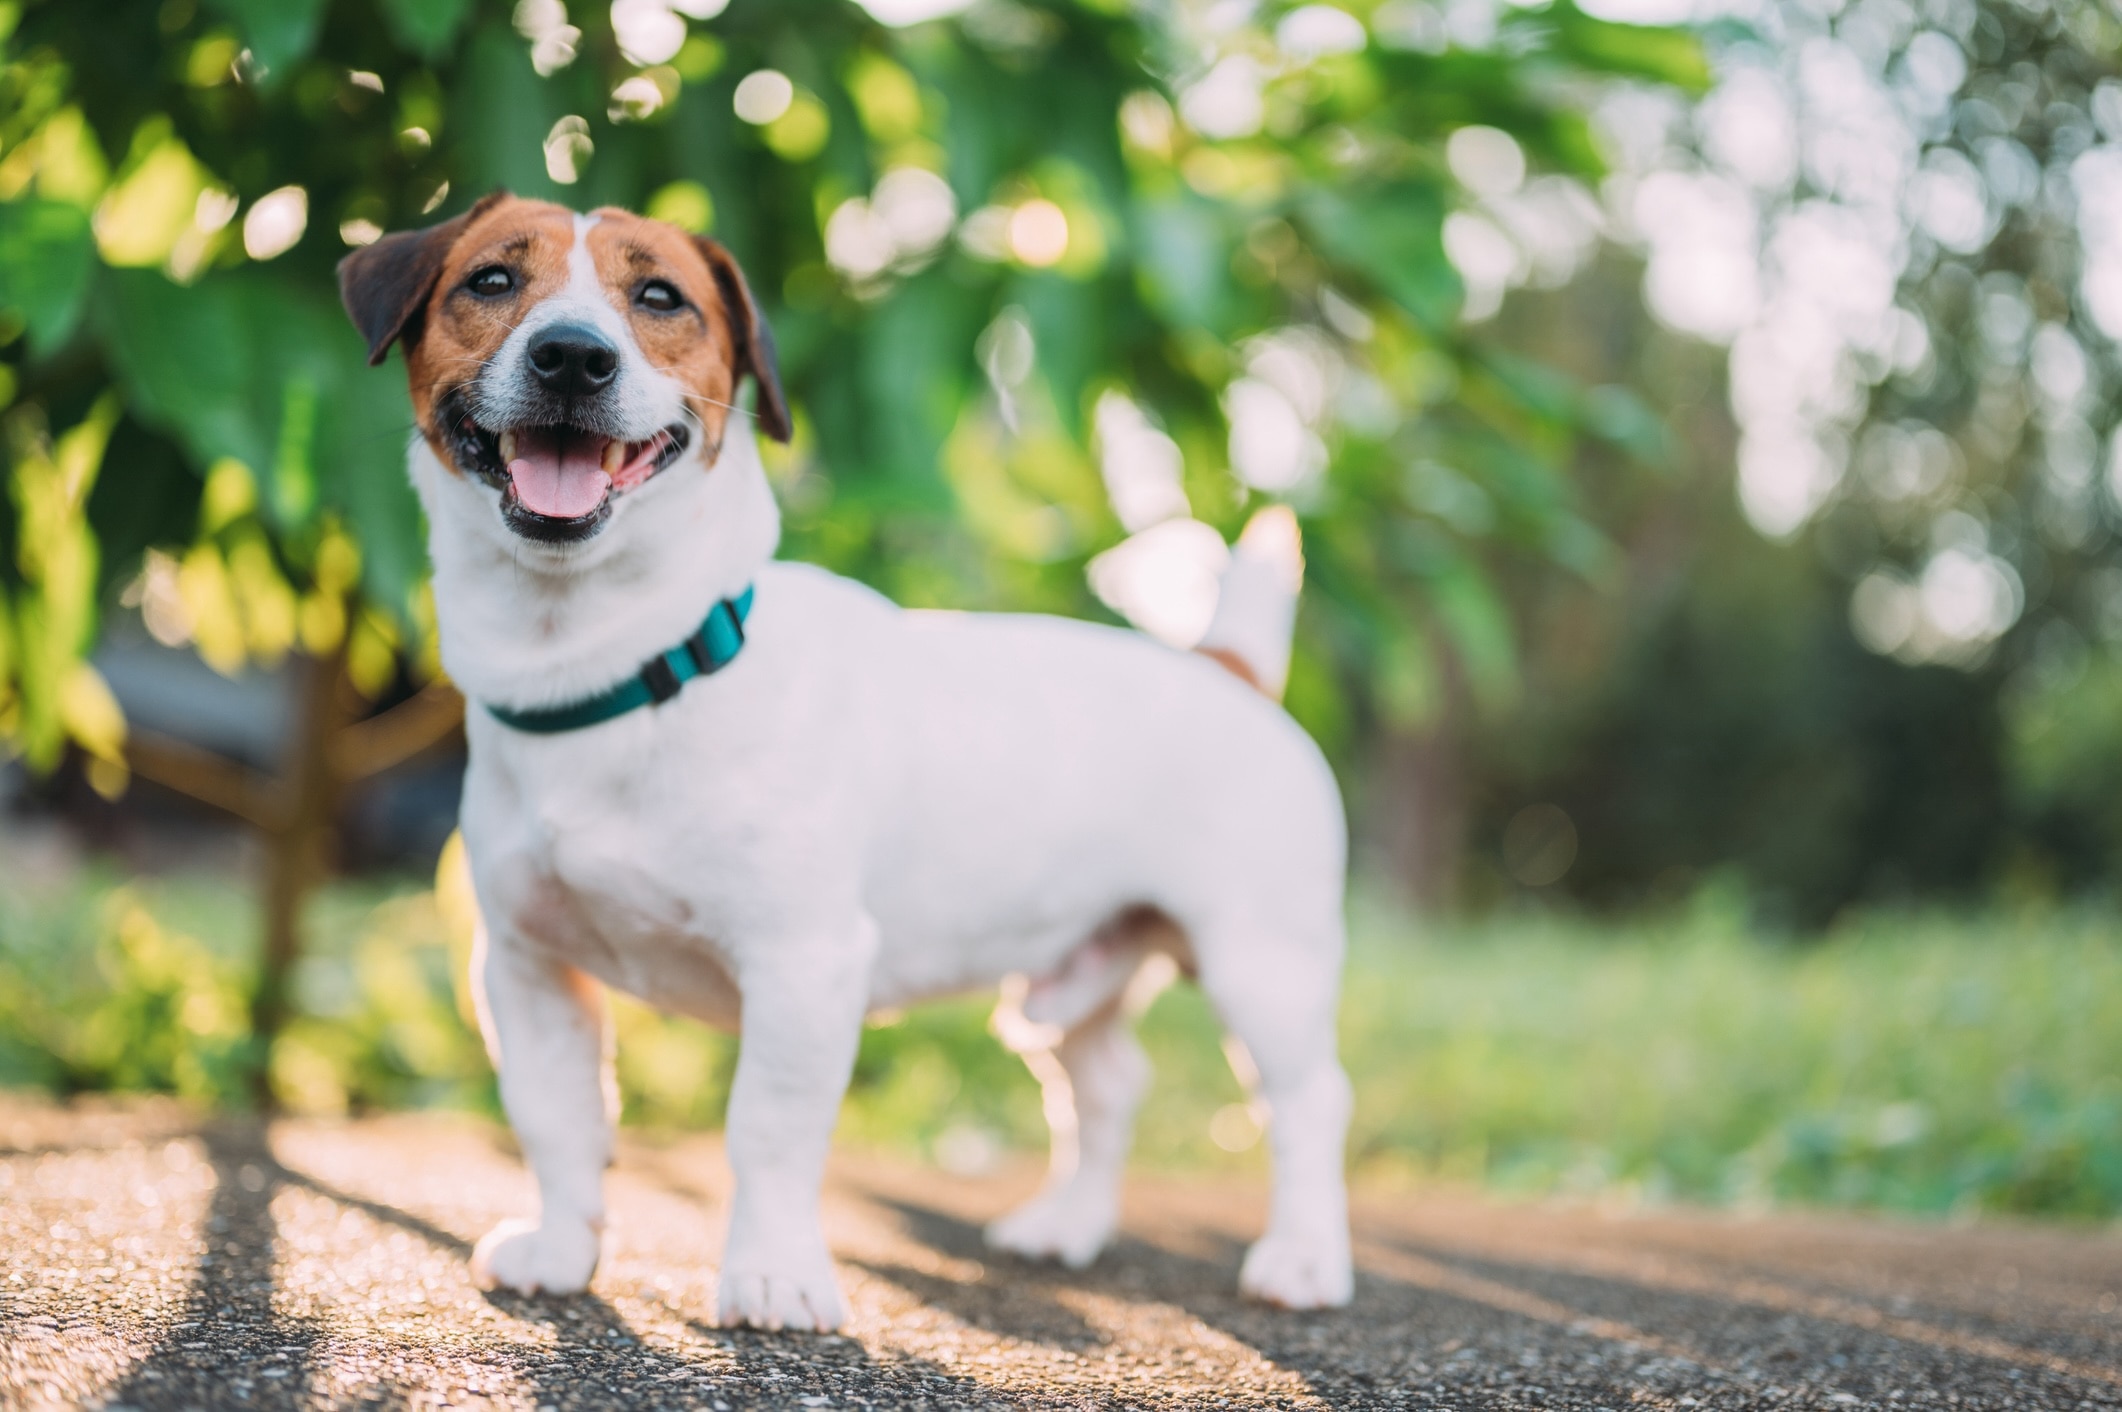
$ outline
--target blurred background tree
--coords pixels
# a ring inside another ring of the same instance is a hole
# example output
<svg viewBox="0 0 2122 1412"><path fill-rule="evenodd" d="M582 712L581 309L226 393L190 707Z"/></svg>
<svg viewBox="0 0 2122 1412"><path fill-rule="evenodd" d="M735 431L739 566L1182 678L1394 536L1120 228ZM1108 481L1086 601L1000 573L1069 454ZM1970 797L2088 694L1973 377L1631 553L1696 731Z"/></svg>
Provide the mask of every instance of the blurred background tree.
<svg viewBox="0 0 2122 1412"><path fill-rule="evenodd" d="M772 461L793 553L859 575L907 602L1116 615L1182 644L1205 622L1226 537L1262 499L1290 501L1304 517L1311 572L1290 704L1344 770L1368 869L1430 903L1559 894L1626 907L1730 878L1774 918L1812 927L1857 901L2106 885L2122 842L2122 750L2104 704L2122 691L2110 421L2122 126L2112 18L2096 4L1966 0L1603 0L1596 6L1032 3L463 0L52 0L0 7L0 375L9 463L0 729L35 770L70 759L106 794L136 771L250 819L281 840L268 893L282 951L353 787L449 731L455 705L434 677L418 515L400 465L409 423L399 380L366 370L330 296L334 260L384 230L441 219L497 185L578 205L622 203L723 238L750 270L778 333L800 435ZM218 758L143 720L102 643L130 622L238 677L273 670L299 708L258 762Z"/></svg>
<svg viewBox="0 0 2122 1412"><path fill-rule="evenodd" d="M1170 9L987 0L925 24L905 5L629 0L607 6L431 0L74 2L0 6L8 43L0 174L0 278L15 561L6 577L5 734L38 771L71 743L106 796L135 771L248 819L269 833L267 959L253 1013L260 1034L276 1030L304 890L328 860L331 818L350 783L413 754L453 723L433 676L419 516L401 464L410 421L400 380L369 371L332 298L332 266L347 248L450 213L497 186L578 205L623 204L719 237L739 253L768 305L800 424L795 449L773 463L789 511L789 551L867 578L909 603L1118 612L1181 644L1203 628L1230 530L1262 498L1289 499L1307 518L1315 590L1292 705L1345 758L1375 731L1427 732L1513 690L1518 652L1495 572L1518 558L1597 579L1615 566L1563 464L1583 437L1611 447L1612 476L1663 455L1656 420L1619 389L1588 390L1463 331L1461 282L1443 240L1459 191L1445 138L1486 162L1595 176L1599 165L1574 84L1617 73L1694 88L1706 74L1692 39L1595 20L1567 4L1503 17L1490 45L1440 45L1417 7L1378 29L1335 7ZM293 720L268 771L125 721L89 656L99 614L121 596L154 636L231 675L288 662Z"/></svg>
<svg viewBox="0 0 2122 1412"><path fill-rule="evenodd" d="M1632 13L1706 21L1717 81L1701 101L1643 88L1608 90L1592 121L1610 165L1601 204L1617 249L1568 290L1513 300L1496 332L1577 372L1635 384L1673 427L1684 471L1672 489L1604 506L1600 524L1626 548L1628 588L1603 599L1535 585L1520 615L1547 624L1520 708L1485 723L1475 867L1491 894L1514 887L1507 830L1522 809L1546 801L1567 815L1582 849L1562 888L1613 906L1684 894L1719 873L1743 883L1771 917L1813 928L1855 903L2110 890L2121 858L2115 670L2118 502L2115 217L2122 187L2122 27L2101 5L1944 0L1673 6L1643 0Z"/></svg>

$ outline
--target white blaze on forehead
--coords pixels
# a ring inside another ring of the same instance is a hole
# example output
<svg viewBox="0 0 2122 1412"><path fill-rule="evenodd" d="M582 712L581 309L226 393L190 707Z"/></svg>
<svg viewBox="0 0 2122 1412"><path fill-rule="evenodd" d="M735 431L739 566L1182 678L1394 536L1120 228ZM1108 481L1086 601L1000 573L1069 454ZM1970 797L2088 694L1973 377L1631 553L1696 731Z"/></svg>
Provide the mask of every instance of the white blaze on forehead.
<svg viewBox="0 0 2122 1412"><path fill-rule="evenodd" d="M622 346L622 358L639 358L638 349L625 322L613 305L599 277L589 243L589 233L602 219L596 214L574 214L572 240L567 260L568 279L562 288L530 316L541 323L561 319L591 323Z"/></svg>
<svg viewBox="0 0 2122 1412"><path fill-rule="evenodd" d="M602 218L595 214L574 214L573 219L573 240L568 259L569 278L562 297L587 300L607 304L589 247L589 232Z"/></svg>

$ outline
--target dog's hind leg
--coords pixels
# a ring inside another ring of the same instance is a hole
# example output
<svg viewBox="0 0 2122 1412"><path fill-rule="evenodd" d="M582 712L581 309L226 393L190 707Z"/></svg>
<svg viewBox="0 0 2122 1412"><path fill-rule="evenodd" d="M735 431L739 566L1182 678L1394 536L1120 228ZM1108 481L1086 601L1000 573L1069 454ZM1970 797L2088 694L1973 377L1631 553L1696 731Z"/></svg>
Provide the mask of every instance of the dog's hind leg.
<svg viewBox="0 0 2122 1412"><path fill-rule="evenodd" d="M1095 1260L1120 1222L1120 1185L1135 1127L1135 1109L1150 1081L1150 1061L1135 1038L1135 1020L1178 971L1175 954L1185 943L1160 912L1131 908L1092 934L1049 975L1007 987L995 1012L995 1035L1022 1056L1039 1082L1054 1150L1040 1194L987 1227L987 1242L996 1249L1040 1259L1057 1259L1076 1271Z"/></svg>
<svg viewBox="0 0 2122 1412"><path fill-rule="evenodd" d="M988 1226L985 1239L994 1247L1033 1258L1055 1258L1072 1268L1086 1267L1110 1239L1118 1223L1120 1184L1131 1139L1134 1113L1150 1078L1149 1063L1132 1030L1141 997L1130 992L1129 979L1159 979L1141 975L1143 953L1138 950L1099 1003L1042 1046L1037 1042L1043 1028L1036 1020L1027 1020L1010 998L998 1014L998 1030L1021 1052L1042 1086L1045 1112L1051 1129L1052 1156L1047 1180L1035 1198Z"/></svg>
<svg viewBox="0 0 2122 1412"><path fill-rule="evenodd" d="M1335 1027L1342 942L1337 917L1329 927L1308 938L1264 937L1249 920L1241 937L1218 937L1218 945L1202 947L1201 984L1258 1077L1256 1093L1268 1110L1273 1183L1268 1229L1249 1251L1239 1276L1242 1291L1256 1298L1293 1309L1346 1305L1353 1293L1343 1151L1352 1104L1351 1088L1336 1055ZM1241 1081L1255 1080L1235 1055Z"/></svg>
<svg viewBox="0 0 2122 1412"><path fill-rule="evenodd" d="M1075 1269L1088 1265L1111 1238L1118 1222L1120 1185L1131 1140L1134 1114L1150 1077L1149 1063L1133 1033L1133 1022L1176 973L1186 942L1166 917L1150 908L1127 909L1098 929L1051 974L1005 988L994 1026L1006 1045L1022 1055L1040 1082L1052 1139L1048 1179L1034 1198L986 1228L989 1245L1033 1258L1055 1258Z"/></svg>

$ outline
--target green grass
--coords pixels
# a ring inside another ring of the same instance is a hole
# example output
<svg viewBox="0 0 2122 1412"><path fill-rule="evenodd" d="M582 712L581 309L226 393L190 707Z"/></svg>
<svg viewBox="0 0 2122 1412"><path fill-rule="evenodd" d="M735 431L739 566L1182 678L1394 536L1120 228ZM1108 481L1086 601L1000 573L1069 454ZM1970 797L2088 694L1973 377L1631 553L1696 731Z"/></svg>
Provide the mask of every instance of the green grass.
<svg viewBox="0 0 2122 1412"><path fill-rule="evenodd" d="M2122 1212L2122 942L2107 919L2091 915L1859 918L1818 943L1755 940L1730 918L1704 908L1687 917L1624 929L1525 919L1441 930L1417 945L1383 927L1361 947L1344 1019L1345 1056L1359 1087L1356 1157L1526 1189L1633 1190L1648 1198L1873 1205L1925 1212L1976 1209L2094 1216Z"/></svg>
<svg viewBox="0 0 2122 1412"><path fill-rule="evenodd" d="M1809 943L1761 939L1713 896L1688 912L1626 926L1536 915L1423 926L1378 910L1358 913L1342 1025L1343 1054L1358 1091L1351 1159L1374 1180L1448 1178L1515 1192L1603 1193L1736 1204L1791 1203L2105 1217L2122 1213L2122 937L2097 913L1869 914ZM250 1043L241 1021L254 929L248 897L223 881L177 878L126 883L93 869L57 882L0 886L0 1083L54 1090L163 1090L213 1104L239 1104ZM462 905L413 883L342 885L323 893L312 918L315 949L297 979L300 1018L270 1057L277 1090L296 1107L329 1112L412 1106L494 1109L493 1086L462 996ZM842 1138L975 1166L987 1153L1044 1142L1036 1086L987 1033L984 999L925 1006L867 1031L842 1126ZM1152 1006L1142 1032L1159 1074L1139 1125L1139 1161L1174 1169L1257 1170L1265 1161L1200 994L1179 984ZM628 1121L667 1128L719 1122L734 1054L730 1039L621 1001L619 1068Z"/></svg>

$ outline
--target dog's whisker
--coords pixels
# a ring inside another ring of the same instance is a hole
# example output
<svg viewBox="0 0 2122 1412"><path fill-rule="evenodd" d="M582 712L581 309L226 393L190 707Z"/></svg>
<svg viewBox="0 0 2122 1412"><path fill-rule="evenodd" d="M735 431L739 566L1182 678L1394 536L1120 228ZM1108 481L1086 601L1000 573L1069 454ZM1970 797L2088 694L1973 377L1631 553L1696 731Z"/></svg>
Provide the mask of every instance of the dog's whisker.
<svg viewBox="0 0 2122 1412"><path fill-rule="evenodd" d="M700 400L752 418L756 420L759 415L756 411L742 407L736 404L711 398L700 396Z"/></svg>
<svg viewBox="0 0 2122 1412"><path fill-rule="evenodd" d="M698 392L687 393L689 399L720 407L756 419L760 416L756 411L742 407L734 403L714 398ZM664 367L650 362L651 369L660 375L681 382L676 373L674 367ZM687 415L691 415L688 408Z"/></svg>

